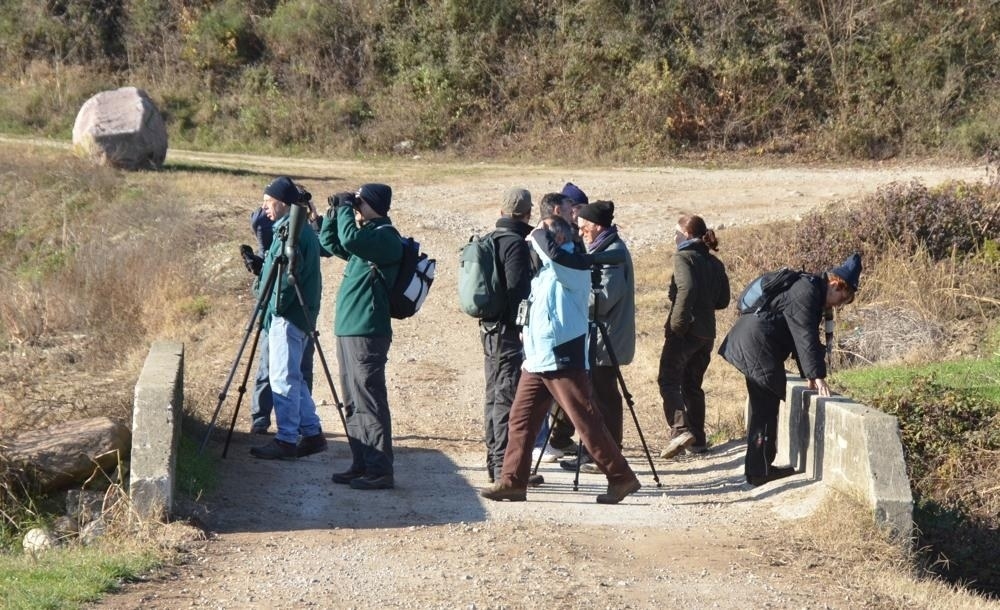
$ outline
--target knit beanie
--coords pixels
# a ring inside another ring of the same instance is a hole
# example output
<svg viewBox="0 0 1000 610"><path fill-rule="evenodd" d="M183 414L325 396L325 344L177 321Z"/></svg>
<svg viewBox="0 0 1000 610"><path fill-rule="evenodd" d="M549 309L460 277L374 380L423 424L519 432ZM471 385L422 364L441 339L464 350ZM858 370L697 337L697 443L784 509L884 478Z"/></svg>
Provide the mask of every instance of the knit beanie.
<svg viewBox="0 0 1000 610"><path fill-rule="evenodd" d="M385 216L388 212L390 208L392 195L392 189L388 185L379 183L367 183L362 185L357 192L357 196L367 202L372 209L381 216Z"/></svg>
<svg viewBox="0 0 1000 610"><path fill-rule="evenodd" d="M265 194L288 205L298 204L300 197L300 192L292 180L286 176L280 176L271 181L264 189Z"/></svg>
<svg viewBox="0 0 1000 610"><path fill-rule="evenodd" d="M859 253L854 253L849 257L839 266L830 270L829 273L833 274L843 279L851 288L855 292L858 290L862 268L861 258Z"/></svg>
<svg viewBox="0 0 1000 610"><path fill-rule="evenodd" d="M562 195L572 200L575 205L585 205L589 203L589 200L586 194L578 187L571 182L567 182L561 190Z"/></svg>
<svg viewBox="0 0 1000 610"><path fill-rule="evenodd" d="M598 201L580 207L577 212L578 217L583 218L603 227L609 227L613 224L614 210L614 203L611 201Z"/></svg>

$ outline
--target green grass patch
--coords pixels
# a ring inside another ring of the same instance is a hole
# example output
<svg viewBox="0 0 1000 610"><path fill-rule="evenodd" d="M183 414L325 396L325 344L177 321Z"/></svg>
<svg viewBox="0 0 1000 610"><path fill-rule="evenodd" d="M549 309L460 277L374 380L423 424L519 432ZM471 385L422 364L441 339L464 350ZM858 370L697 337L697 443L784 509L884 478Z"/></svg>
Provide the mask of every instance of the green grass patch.
<svg viewBox="0 0 1000 610"><path fill-rule="evenodd" d="M180 439L176 475L177 490L192 498L196 499L215 488L218 478L218 458L212 455L208 451L199 454L197 442L187 434L182 434Z"/></svg>
<svg viewBox="0 0 1000 610"><path fill-rule="evenodd" d="M158 565L159 559L153 551L139 549L131 550L111 549L99 547L75 547L48 551L35 556L26 554L0 555L0 606L9 609L64 609L81 607L83 603L98 600L102 594L115 590L123 583L134 579Z"/></svg>
<svg viewBox="0 0 1000 610"><path fill-rule="evenodd" d="M931 379L939 386L966 393L990 402L1000 405L1000 354L988 359L968 359L933 363L916 366L907 365L866 367L837 373L831 376L831 381L849 395L864 402L888 391L910 387L919 379Z"/></svg>

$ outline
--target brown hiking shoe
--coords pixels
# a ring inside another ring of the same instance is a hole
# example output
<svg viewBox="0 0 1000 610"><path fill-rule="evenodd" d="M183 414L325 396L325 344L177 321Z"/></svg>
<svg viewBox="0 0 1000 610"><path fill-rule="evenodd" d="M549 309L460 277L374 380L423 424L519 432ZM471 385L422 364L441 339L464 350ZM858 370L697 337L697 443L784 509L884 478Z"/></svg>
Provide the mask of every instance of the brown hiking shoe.
<svg viewBox="0 0 1000 610"><path fill-rule="evenodd" d="M487 489L481 490L480 495L487 499L495 501L501 501L506 500L514 502L526 501L526 488L521 488L506 486L501 483L499 483Z"/></svg>
<svg viewBox="0 0 1000 610"><path fill-rule="evenodd" d="M607 493L598 495L596 499L597 503L606 504L616 504L629 495L637 491L641 488L641 484L637 478L614 484L608 484Z"/></svg>
<svg viewBox="0 0 1000 610"><path fill-rule="evenodd" d="M660 457L664 459L670 459L681 453L686 448L695 444L696 440L693 434L689 432L684 432L670 440L666 448L661 452Z"/></svg>

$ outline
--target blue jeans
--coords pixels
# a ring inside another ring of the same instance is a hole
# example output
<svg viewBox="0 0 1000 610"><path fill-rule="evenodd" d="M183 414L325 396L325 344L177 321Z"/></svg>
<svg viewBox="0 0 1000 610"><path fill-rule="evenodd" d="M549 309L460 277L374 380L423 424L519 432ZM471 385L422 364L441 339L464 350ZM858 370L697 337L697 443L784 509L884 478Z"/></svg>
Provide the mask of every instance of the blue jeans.
<svg viewBox="0 0 1000 610"><path fill-rule="evenodd" d="M302 375L302 360L308 338L305 333L283 317L274 316L271 321L268 337L268 363L273 401L278 430L276 434L277 440L294 444L298 441L299 433L303 436L313 436L321 433L320 421L316 412L315 404Z"/></svg>
<svg viewBox="0 0 1000 610"><path fill-rule="evenodd" d="M266 429L270 427L273 402L269 373L268 333L264 331L260 335L258 344L259 352L258 366L252 398L251 412L252 426ZM313 385L313 364L315 349L314 341L309 336L302 358L302 375L307 387L311 392Z"/></svg>

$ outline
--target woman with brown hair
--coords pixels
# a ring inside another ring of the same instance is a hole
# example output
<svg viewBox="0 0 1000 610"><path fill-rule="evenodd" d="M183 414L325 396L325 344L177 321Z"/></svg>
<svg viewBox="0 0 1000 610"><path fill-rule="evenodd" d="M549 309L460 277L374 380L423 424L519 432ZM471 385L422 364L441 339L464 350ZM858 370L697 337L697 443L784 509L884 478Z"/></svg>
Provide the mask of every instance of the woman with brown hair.
<svg viewBox="0 0 1000 610"><path fill-rule="evenodd" d="M716 332L715 312L728 306L730 299L730 287L724 264L709 251L718 251L718 239L702 218L694 214L680 217L675 228L676 252L673 257L673 271L668 294L671 306L664 330L665 338L660 360L658 380L665 415L672 437L660 457L670 459L689 447L694 451L704 451L707 446L705 431L705 396L701 386L709 363Z"/></svg>

